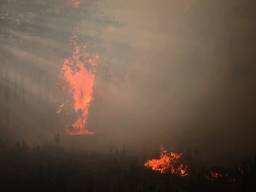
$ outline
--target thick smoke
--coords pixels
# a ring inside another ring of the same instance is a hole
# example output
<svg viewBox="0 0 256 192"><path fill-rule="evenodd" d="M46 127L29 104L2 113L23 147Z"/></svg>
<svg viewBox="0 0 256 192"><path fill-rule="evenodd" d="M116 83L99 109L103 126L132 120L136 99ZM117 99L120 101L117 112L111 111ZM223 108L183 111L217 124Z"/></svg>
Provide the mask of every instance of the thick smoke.
<svg viewBox="0 0 256 192"><path fill-rule="evenodd" d="M39 4L34 1L22 2L13 0L8 3L1 1L1 73L1 135L6 135L13 140L22 139L32 143L39 140L43 143L51 140L54 134L63 132L66 120L55 113L59 100L64 98L59 89L59 67L70 49L69 39L74 23L80 22L81 34L94 52L100 55L100 66L97 74L93 100L88 118L88 128L96 131L97 135L87 139L94 150L105 150L110 147L125 147L131 151L156 152L162 144L170 149L176 149L213 162L239 159L255 153L255 125L254 110L256 102L255 79L256 70L255 65L256 58L254 51L256 28L255 21L254 0L162 0L158 1L148 0L132 0L123 2L118 0L94 1L81 0L82 12L78 13L71 10L68 5L59 0Z"/></svg>

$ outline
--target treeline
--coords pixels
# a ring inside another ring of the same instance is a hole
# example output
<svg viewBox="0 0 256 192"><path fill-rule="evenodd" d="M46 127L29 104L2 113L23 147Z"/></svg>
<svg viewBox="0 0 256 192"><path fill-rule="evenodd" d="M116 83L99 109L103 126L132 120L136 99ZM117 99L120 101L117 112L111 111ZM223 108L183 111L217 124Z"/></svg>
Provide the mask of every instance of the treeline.
<svg viewBox="0 0 256 192"><path fill-rule="evenodd" d="M159 174L143 167L144 160L139 157L130 155L124 150L113 150L108 153L91 153L84 151L74 150L66 150L57 143L46 146L29 147L25 142L18 143L14 146L6 145L0 141L0 181L1 189L6 189L3 191L18 191L23 190L32 191L76 191L105 192L120 191L124 192L145 191L149 192L162 191L253 191L256 189L255 185L256 173L256 159L245 162L237 167L231 168L220 168L209 169L190 166L190 174L186 177L180 177L169 174ZM212 171L219 172L222 176L217 178L208 174Z"/></svg>

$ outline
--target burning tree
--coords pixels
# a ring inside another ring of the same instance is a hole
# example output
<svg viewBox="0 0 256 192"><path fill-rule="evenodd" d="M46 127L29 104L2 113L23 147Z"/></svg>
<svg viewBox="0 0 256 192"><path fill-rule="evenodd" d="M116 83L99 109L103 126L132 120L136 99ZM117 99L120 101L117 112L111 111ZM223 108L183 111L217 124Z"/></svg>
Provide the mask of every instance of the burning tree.
<svg viewBox="0 0 256 192"><path fill-rule="evenodd" d="M63 75L72 95L73 100L72 107L74 111L80 114L79 116L72 125L72 130L68 130L67 133L71 135L93 134L95 133L86 129L86 124L88 117L88 113L90 104L92 100L94 83L95 81L95 76L97 64L97 56L93 56L89 55L86 56L81 54L81 48L79 47L74 48L72 57L65 59L62 68Z"/></svg>
<svg viewBox="0 0 256 192"><path fill-rule="evenodd" d="M90 135L95 133L90 131L86 128L86 124L88 119L89 107L91 102L93 98L93 89L94 87L98 56L94 56L89 54L86 49L85 51L86 46L82 43L78 33L81 27L78 26L73 29L73 35L71 38L72 42L73 50L72 56L64 59L61 70L63 79L64 79L68 88L71 93L72 97L72 109L78 116L76 120L72 124L72 128L67 130L66 129L66 133L70 135ZM80 0L70 0L70 2L74 8L80 8L80 4L81 4ZM61 104L58 109L56 113L60 113L63 109L64 104Z"/></svg>

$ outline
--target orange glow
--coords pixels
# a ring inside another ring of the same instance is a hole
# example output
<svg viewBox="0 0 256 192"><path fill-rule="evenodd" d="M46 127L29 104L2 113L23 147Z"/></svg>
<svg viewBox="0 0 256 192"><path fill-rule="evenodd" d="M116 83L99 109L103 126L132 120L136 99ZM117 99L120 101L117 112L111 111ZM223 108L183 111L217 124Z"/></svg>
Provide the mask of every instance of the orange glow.
<svg viewBox="0 0 256 192"><path fill-rule="evenodd" d="M207 179L211 181L215 181L223 179L223 174L219 172L215 171L211 171L209 175L208 174Z"/></svg>
<svg viewBox="0 0 256 192"><path fill-rule="evenodd" d="M79 8L79 7L81 3L81 1L79 0L70 0L71 3L73 7L78 8Z"/></svg>
<svg viewBox="0 0 256 192"><path fill-rule="evenodd" d="M86 128L86 124L88 119L88 113L90 104L93 98L93 91L95 79L95 76L97 65L98 56L93 56L85 52L81 53L82 52L80 47L76 46L73 51L73 53L71 57L65 59L62 68L63 76L66 83L72 95L73 100L72 107L75 112L79 114L79 116L73 123L71 129L67 130L67 134L71 135L75 135L94 134L94 132L90 131Z"/></svg>
<svg viewBox="0 0 256 192"><path fill-rule="evenodd" d="M182 163L182 153L179 153L169 152L166 150L162 148L161 151L160 159L156 159L148 160L144 165L145 167L150 168L154 171L159 172L162 174L169 173L180 176L188 176L188 167Z"/></svg>
<svg viewBox="0 0 256 192"><path fill-rule="evenodd" d="M98 56L91 55L85 50L86 46L80 46L79 38L77 32L79 31L79 27L75 27L73 30L73 35L71 39L73 46L73 51L72 56L64 59L61 70L63 79L64 79L70 92L72 96L72 110L76 113L78 117L74 121L68 130L66 130L66 134L71 135L91 135L96 132L90 131L86 128L88 117L89 107L93 99L93 90L95 81L95 77L97 65ZM74 8L80 8L81 0L68 0ZM64 107L64 103L57 108L56 113L61 113Z"/></svg>
<svg viewBox="0 0 256 192"><path fill-rule="evenodd" d="M62 112L63 110L64 104L61 104L58 108L56 112L58 114Z"/></svg>

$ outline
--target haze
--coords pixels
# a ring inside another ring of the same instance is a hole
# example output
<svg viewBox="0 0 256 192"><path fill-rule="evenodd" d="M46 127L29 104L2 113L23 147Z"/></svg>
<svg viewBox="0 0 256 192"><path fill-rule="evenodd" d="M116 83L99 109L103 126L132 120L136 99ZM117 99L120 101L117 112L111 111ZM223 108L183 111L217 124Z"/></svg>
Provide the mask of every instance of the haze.
<svg viewBox="0 0 256 192"><path fill-rule="evenodd" d="M60 77L60 68L64 58L71 55L70 37L74 26L79 25L83 41L91 52L100 56L93 101L90 107L88 129L98 132L95 136L87 136L71 139L90 145L91 149L97 151L104 151L110 148L120 148L124 147L128 150L144 153L157 151L162 145L172 150L191 152L197 155L199 159L215 162L233 161L254 155L256 143L255 137L256 73L255 36L256 32L254 0L158 0L131 0L127 1L113 0L81 0L81 11L71 8L65 0L43 1L34 1L2 0L0 4L0 52L0 127L1 139L10 142L25 141L32 145L50 143L56 134L63 134L66 127L72 118L72 113L66 108L62 114L56 114L57 107L69 98L67 90L63 89L63 82Z"/></svg>

